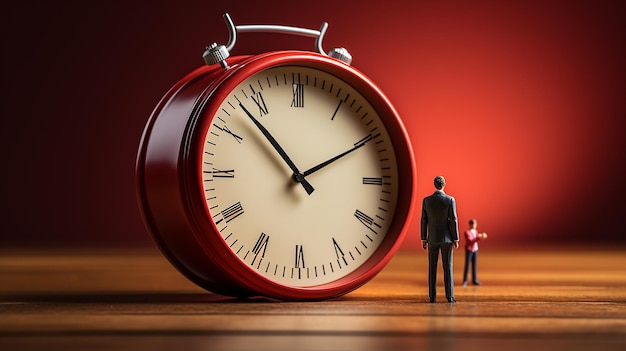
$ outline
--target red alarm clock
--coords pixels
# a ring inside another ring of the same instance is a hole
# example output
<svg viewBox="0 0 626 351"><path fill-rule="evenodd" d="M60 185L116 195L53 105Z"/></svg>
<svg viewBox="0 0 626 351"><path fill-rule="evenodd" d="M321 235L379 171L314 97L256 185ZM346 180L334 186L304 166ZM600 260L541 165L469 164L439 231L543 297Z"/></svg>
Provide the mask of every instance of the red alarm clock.
<svg viewBox="0 0 626 351"><path fill-rule="evenodd" d="M211 44L204 54L206 65L190 73L172 87L159 102L146 125L138 154L136 168L139 202L146 225L162 252L179 271L196 284L214 293L238 297L260 296L285 300L322 300L346 294L372 279L388 262L401 244L411 218L415 185L414 157L409 139L397 112L382 91L362 73L350 66L351 58L346 49L335 49L325 55L322 50L322 39L327 27L325 22L319 31L276 25L234 25L230 17L224 14L231 35L228 45ZM228 57L238 33L249 31L283 32L315 37L318 52L288 51L271 52L258 55Z"/></svg>

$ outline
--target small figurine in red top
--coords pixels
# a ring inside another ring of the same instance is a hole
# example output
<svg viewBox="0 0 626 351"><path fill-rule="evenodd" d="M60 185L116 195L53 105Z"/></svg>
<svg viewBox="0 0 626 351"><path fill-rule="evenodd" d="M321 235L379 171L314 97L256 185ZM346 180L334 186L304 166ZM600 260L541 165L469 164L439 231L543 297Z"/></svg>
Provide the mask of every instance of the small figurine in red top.
<svg viewBox="0 0 626 351"><path fill-rule="evenodd" d="M466 251L466 256L463 279L463 287L467 287L467 281L468 269L471 262L472 265L472 278L474 285L478 285L482 284L477 280L476 266L478 247L478 241L482 240L487 238L487 233L479 233L477 230L477 223L476 219L471 219L469 222L469 229L464 232L466 241L465 247Z"/></svg>

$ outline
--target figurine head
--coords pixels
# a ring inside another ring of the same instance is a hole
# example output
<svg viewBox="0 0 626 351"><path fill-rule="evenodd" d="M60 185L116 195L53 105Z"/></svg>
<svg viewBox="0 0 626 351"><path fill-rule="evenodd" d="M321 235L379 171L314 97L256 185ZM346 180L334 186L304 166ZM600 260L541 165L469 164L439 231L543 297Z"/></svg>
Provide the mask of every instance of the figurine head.
<svg viewBox="0 0 626 351"><path fill-rule="evenodd" d="M476 219L470 219L469 221L469 225L470 229L476 229L477 227L477 223Z"/></svg>
<svg viewBox="0 0 626 351"><path fill-rule="evenodd" d="M445 178L442 176L436 176L434 179L434 185L437 190L441 190L445 187L446 183Z"/></svg>

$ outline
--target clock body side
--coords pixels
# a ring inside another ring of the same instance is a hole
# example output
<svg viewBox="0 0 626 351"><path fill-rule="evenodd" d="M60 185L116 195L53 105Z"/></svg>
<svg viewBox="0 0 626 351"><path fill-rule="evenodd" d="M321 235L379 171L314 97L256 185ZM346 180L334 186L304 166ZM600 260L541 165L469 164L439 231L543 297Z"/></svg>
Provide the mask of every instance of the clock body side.
<svg viewBox="0 0 626 351"><path fill-rule="evenodd" d="M183 174L186 165L187 135L194 121L192 117L203 97L211 96L228 73L218 65L199 67L178 81L160 100L150 116L143 132L136 161L136 186L139 208L145 225L156 245L173 266L188 279L205 289L218 294L230 296L245 297L255 294L245 289L230 276L219 270L206 268L218 266L215 256L210 254L199 245L195 244L196 230L189 208L186 181ZM239 56L228 59L231 66L244 60L249 56Z"/></svg>

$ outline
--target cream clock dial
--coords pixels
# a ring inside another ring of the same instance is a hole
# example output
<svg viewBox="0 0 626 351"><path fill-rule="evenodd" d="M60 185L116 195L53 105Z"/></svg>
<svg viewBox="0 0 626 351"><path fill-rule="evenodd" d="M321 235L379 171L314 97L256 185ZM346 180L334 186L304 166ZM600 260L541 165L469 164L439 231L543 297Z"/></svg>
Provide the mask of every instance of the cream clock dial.
<svg viewBox="0 0 626 351"><path fill-rule="evenodd" d="M324 71L305 66L280 66L261 71L244 80L228 93L217 110L206 133L202 158L201 177L208 212L216 229L232 252L250 269L268 280L287 286L304 287L328 283L346 276L366 262L381 244L392 222L398 197L398 168L392 141L378 113L362 95L346 82Z"/></svg>

